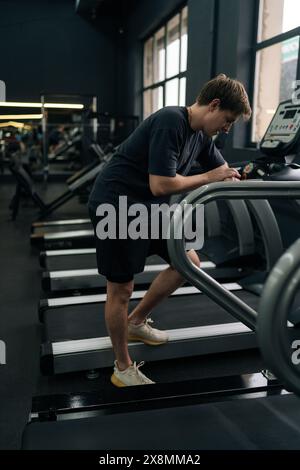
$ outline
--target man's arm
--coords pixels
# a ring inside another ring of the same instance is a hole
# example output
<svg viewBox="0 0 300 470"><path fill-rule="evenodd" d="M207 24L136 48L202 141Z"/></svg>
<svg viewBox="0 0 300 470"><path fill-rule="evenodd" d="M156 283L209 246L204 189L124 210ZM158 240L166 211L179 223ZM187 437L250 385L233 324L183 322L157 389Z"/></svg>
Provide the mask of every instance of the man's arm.
<svg viewBox="0 0 300 470"><path fill-rule="evenodd" d="M184 176L177 174L173 177L161 176L150 174L149 179L150 190L154 196L162 196L174 194L192 190L209 183L213 182L222 181L229 178L239 179L240 177L238 171L233 168L229 168L227 163L205 173L188 176Z"/></svg>

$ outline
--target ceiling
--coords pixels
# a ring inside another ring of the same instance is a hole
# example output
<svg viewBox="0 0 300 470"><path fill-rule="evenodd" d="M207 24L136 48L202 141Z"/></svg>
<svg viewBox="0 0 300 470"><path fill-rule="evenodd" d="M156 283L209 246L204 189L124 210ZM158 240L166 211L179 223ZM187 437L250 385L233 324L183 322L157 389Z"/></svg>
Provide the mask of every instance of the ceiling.
<svg viewBox="0 0 300 470"><path fill-rule="evenodd" d="M76 11L86 17L94 18L107 17L119 17L126 18L133 11L137 4L139 0L76 0Z"/></svg>

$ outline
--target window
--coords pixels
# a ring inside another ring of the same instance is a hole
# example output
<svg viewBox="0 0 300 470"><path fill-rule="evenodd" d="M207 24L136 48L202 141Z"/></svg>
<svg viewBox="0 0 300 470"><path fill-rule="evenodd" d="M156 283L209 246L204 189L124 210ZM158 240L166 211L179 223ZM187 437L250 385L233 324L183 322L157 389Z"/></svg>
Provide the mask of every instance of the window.
<svg viewBox="0 0 300 470"><path fill-rule="evenodd" d="M144 119L151 114L164 106L175 105L185 106L186 84L187 56L187 28L188 8L184 7L179 13L174 16L162 27L151 36L144 44L143 108Z"/></svg>
<svg viewBox="0 0 300 470"><path fill-rule="evenodd" d="M279 102L286 100L291 99L293 91L293 83L298 77L299 36L300 34L300 0L260 0L259 5L259 11L257 41L255 45L256 54L253 111L252 142L259 142L262 138L274 114Z"/></svg>

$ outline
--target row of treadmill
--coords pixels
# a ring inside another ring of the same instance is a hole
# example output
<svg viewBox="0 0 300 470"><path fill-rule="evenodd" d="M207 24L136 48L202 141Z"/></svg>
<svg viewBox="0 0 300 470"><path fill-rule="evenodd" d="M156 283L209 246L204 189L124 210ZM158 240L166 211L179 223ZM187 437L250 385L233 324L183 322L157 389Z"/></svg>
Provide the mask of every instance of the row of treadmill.
<svg viewBox="0 0 300 470"><path fill-rule="evenodd" d="M31 243L37 248L42 275L43 298L39 301L38 316L43 332L40 353L41 374L62 377L66 374L84 373L94 378L93 390L34 396L29 421L23 433L23 449L124 449L128 450L281 449L300 449L300 366L278 356L286 354L282 343L300 340L300 311L297 307L297 273L300 267L297 257L300 234L300 168L295 162L300 136L300 106L289 101L280 104L261 143L265 172L262 180L249 180L238 183L215 183L191 192L181 204L191 201L194 207L199 203L205 204L205 242L199 253L201 269L188 265L183 242L174 234L183 228L175 213L171 223L171 238L168 242L169 252L176 268L185 276L187 282L150 313L156 327L168 331L170 339L168 343L155 348L135 341L129 344L130 355L136 362L145 361L155 371L161 371L154 385L118 389L108 383L99 382L99 376L111 374L114 357L104 319L105 279L97 272L93 230L89 219L53 220L32 223ZM144 272L135 276L135 288L130 301L129 312L144 295L151 282L166 265L157 255L147 259ZM201 373L202 364L214 366L221 359L227 364L223 373ZM261 348L263 359L250 364L248 359ZM277 321L271 316L285 296ZM265 322L259 321L267 311ZM290 296L284 294L293 286Z"/></svg>

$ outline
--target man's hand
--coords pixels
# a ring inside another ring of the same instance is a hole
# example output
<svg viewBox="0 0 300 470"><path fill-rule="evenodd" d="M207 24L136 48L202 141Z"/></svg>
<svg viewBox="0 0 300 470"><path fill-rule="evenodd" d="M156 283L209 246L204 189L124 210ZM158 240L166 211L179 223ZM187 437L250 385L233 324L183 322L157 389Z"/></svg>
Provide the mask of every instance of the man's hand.
<svg viewBox="0 0 300 470"><path fill-rule="evenodd" d="M232 178L226 178L222 181L239 181L241 180L235 177L230 177Z"/></svg>
<svg viewBox="0 0 300 470"><path fill-rule="evenodd" d="M215 182L227 180L236 181L240 179L240 174L233 168L229 168L227 162L225 164L215 169L205 173L188 176L183 176L179 174L175 176L165 176L149 174L149 184L151 192L155 197L159 197L167 195L180 193L192 190L212 182Z"/></svg>
<svg viewBox="0 0 300 470"><path fill-rule="evenodd" d="M207 178L208 176L209 182L215 182L233 180L238 180L240 179L240 175L238 171L236 169L228 167L227 163L225 163L225 164L206 173Z"/></svg>

